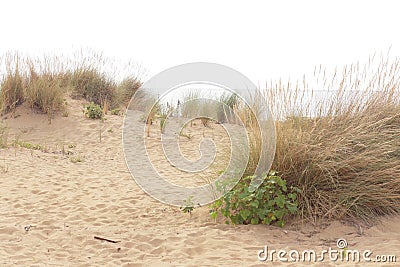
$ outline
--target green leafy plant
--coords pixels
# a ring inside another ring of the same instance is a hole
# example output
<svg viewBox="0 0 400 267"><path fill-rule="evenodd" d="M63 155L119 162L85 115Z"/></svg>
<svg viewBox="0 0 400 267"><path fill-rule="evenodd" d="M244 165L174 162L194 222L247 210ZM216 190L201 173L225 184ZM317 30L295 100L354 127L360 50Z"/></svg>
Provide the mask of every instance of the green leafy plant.
<svg viewBox="0 0 400 267"><path fill-rule="evenodd" d="M70 160L72 163L78 163L83 162L83 158L81 156L77 156L75 157L71 157Z"/></svg>
<svg viewBox="0 0 400 267"><path fill-rule="evenodd" d="M104 113L103 115L103 110L100 105L96 104L92 102L91 103L84 106L84 113L86 117L93 119L103 119Z"/></svg>
<svg viewBox="0 0 400 267"><path fill-rule="evenodd" d="M228 219L226 223L230 222L234 224L260 224L258 223L269 224L276 223L280 228L284 226L286 216L296 214L298 205L297 200L297 194L300 190L294 187L287 188L286 181L279 176L273 171L263 178L263 182L257 189L252 191L250 187L252 176L245 177L231 190L222 197L212 204L210 212L211 217L215 219L221 214Z"/></svg>
<svg viewBox="0 0 400 267"><path fill-rule="evenodd" d="M120 111L121 112L119 108L114 108L116 109L113 109L110 111L111 115L120 115Z"/></svg>
<svg viewBox="0 0 400 267"><path fill-rule="evenodd" d="M44 152L48 151L48 150L45 146L38 144L31 143L29 142L24 142L19 140L15 140L14 139L13 144L14 147L19 146L19 147L28 149L33 150L38 150Z"/></svg>
<svg viewBox="0 0 400 267"><path fill-rule="evenodd" d="M186 200L183 201L183 206L180 207L180 209L183 213L187 213L191 214L192 213L194 209L193 196L189 196Z"/></svg>

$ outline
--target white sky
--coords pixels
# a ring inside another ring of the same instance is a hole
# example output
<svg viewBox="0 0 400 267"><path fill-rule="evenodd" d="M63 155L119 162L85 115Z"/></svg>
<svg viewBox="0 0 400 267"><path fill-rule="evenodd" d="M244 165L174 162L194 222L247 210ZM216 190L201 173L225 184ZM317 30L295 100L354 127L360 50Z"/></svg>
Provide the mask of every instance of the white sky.
<svg viewBox="0 0 400 267"><path fill-rule="evenodd" d="M234 68L250 78L254 83L264 84L266 80L291 77L295 78L313 70L314 66L320 64L330 67L341 66L358 60L363 61L375 52L387 52L391 46L391 56L400 56L400 1L231 1L213 0L191 1L185 0L141 1L15 1L1 1L0 8L0 54L12 50L36 54L46 52L67 53L82 48L91 48L102 52L109 57L128 58L139 62L148 70L150 75L179 64L198 61L216 62Z"/></svg>

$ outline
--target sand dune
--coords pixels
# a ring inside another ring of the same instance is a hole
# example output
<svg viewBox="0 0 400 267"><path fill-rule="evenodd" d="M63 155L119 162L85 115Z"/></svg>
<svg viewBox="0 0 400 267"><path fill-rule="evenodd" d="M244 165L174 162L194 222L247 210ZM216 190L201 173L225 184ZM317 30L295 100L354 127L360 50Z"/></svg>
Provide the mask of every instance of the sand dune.
<svg viewBox="0 0 400 267"><path fill-rule="evenodd" d="M370 228L338 222L316 228L306 224L300 225L293 224L282 229L272 226L239 226L225 225L222 219L216 222L209 217L207 207L196 208L192 215L184 214L177 208L160 203L142 191L131 177L124 160L121 138L123 117L109 115L104 123L83 118L80 101L69 100L70 112L68 117L57 116L49 126L46 115L34 114L25 107L18 108L18 118L2 117L2 124L7 126L9 141L16 139L22 142L41 145L41 150L26 149L18 146L0 150L0 265L5 266L17 265L22 266L121 266L267 266L270 262L260 262L257 258L257 251L268 245L270 249L295 249L299 250L312 249L319 251L330 246L335 249L337 238L346 238L350 249L372 250L375 254L397 255L397 265L400 260L400 217L383 218L381 223ZM190 140L182 140L181 149L185 154L198 156L198 146L191 143L200 141L198 136ZM160 161L160 167L166 176L184 183L191 179L172 170ZM222 128L205 129L205 135L217 135L217 140L227 140ZM155 158L163 156L157 147L158 137L150 137L149 141ZM297 266L307 263L283 263L275 260L274 265ZM312 263L317 266L328 266L338 264L326 260L321 263ZM346 266L364 266L366 263L340 263ZM113 243L96 239L95 236L117 241ZM206 177L218 171L219 167L210 171ZM393 263L383 266L397 266ZM227 142L222 142L221 149Z"/></svg>

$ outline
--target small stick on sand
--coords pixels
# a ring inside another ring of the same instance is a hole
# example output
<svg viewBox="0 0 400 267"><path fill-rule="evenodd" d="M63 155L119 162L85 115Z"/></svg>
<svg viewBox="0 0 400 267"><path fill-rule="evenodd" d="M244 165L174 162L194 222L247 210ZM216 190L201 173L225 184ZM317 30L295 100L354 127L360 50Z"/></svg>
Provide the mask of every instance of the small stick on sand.
<svg viewBox="0 0 400 267"><path fill-rule="evenodd" d="M96 239L109 242L114 243L118 243L121 241L116 241L100 237L96 236L94 236L94 239Z"/></svg>

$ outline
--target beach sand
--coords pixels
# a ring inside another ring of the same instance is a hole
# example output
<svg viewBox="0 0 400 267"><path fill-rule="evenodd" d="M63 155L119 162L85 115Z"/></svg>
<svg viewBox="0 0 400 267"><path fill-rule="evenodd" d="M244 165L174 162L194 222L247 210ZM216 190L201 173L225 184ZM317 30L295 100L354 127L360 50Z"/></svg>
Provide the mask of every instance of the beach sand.
<svg viewBox="0 0 400 267"><path fill-rule="evenodd" d="M69 117L56 116L49 125L46 115L33 113L28 107L19 107L16 113L19 117L11 119L11 114L2 117L2 125L7 126L9 143L15 139L22 143L41 144L41 151L17 146L0 150L0 266L7 266L157 266L263 266L272 265L270 261L260 262L256 253L267 245L269 249L299 250L312 249L320 251L329 247L336 249L336 240L341 237L347 240L349 249L370 250L376 255L397 255L397 265L400 261L400 217L383 218L379 224L369 227L336 221L316 227L305 222L280 228L274 226L256 225L227 226L222 218L215 222L208 214L208 207L197 207L191 215L182 213L179 209L162 203L143 192L133 179L125 163L122 145L122 133L123 117L108 115L105 122L85 118L82 113L82 102L69 99ZM162 163L162 150L158 149L157 127L155 126L148 140L152 156L164 174L175 182L184 184L192 178L179 173L166 163ZM192 139L184 138L180 144L185 155L199 157L198 145L192 145L201 139L197 136ZM226 134L222 127L215 125L203 133L223 142L216 148L226 149ZM316 266L364 266L365 263L334 263L327 259L322 262L312 263ZM307 263L291 263L279 262L275 257L273 265L289 266L310 265ZM208 172L205 177L212 176L224 165L222 156L222 163ZM370 266L396 266L395 262L384 264L379 263ZM96 239L95 236L117 241L113 243ZM205 181L200 179L194 182L198 184ZM195 129L201 129L201 125L197 124Z"/></svg>

